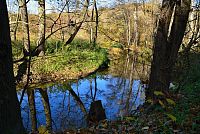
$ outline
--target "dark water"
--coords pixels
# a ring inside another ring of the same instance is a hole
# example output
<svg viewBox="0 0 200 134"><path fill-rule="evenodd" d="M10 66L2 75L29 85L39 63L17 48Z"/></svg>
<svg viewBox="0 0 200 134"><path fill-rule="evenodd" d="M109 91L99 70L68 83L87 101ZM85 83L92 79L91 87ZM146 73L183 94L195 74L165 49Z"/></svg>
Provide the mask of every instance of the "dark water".
<svg viewBox="0 0 200 134"><path fill-rule="evenodd" d="M52 121L52 125L54 130L62 130L68 128L80 128L86 126L86 120L85 118L89 110L91 102L95 100L101 100L106 113L107 119L111 120L115 120L124 116L132 113L138 106L143 104L145 100L145 96L144 85L141 80L147 77L147 67L137 62L136 64L137 60L134 56L126 55L116 59L111 62L109 69L102 72L99 72L90 77L79 80L68 82L52 83L48 85L43 86L47 92L51 113ZM35 99L37 122L37 126L46 125L46 121L42 97L37 87L34 91L35 93ZM31 123L29 107L27 94L25 94L23 102L21 107L23 120L25 126L29 131L31 128ZM18 92L18 97L21 98L21 92Z"/></svg>

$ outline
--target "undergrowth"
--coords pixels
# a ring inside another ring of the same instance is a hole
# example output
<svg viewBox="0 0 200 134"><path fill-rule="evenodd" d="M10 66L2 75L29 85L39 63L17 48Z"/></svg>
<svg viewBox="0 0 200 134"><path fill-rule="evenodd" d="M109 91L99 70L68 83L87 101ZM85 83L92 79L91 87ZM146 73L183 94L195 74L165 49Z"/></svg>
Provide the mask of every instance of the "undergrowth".
<svg viewBox="0 0 200 134"><path fill-rule="evenodd" d="M160 91L154 91L154 95L157 96L157 103L153 103L151 99L145 101L148 103L143 107L139 108L138 113L130 117L126 118L134 128L135 132L142 133L140 132L155 133L164 133L168 134L173 133L198 133L200 130L200 103L199 105L200 99L199 95L200 93L200 70L199 72L200 64L199 53L193 53L189 55L189 64L187 65L183 65L181 69L179 65L178 67L181 74L175 75L174 76L178 77L174 79L175 86L169 90L169 96ZM182 60L185 58L181 58L178 60ZM185 63L185 61L178 61Z"/></svg>

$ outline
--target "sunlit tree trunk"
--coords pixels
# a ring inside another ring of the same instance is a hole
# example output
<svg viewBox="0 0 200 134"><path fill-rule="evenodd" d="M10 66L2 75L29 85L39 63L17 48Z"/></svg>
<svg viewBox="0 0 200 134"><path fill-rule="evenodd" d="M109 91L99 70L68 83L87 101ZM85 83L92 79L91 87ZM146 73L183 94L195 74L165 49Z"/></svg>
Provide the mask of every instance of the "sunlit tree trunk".
<svg viewBox="0 0 200 134"><path fill-rule="evenodd" d="M46 25L45 27L46 22L45 11L45 0L38 0L38 5L39 5L38 9L39 17L39 27L38 40L37 44L41 46L38 47L38 50L39 56L44 56L45 52L45 29Z"/></svg>
<svg viewBox="0 0 200 134"><path fill-rule="evenodd" d="M187 56L190 51L190 50L193 46L194 45L198 43L198 39L200 38L200 12L196 10L195 11L196 5L196 4L195 0L192 0L191 5L192 12L191 10L189 18L190 20L188 28L189 39L187 43L186 45L185 43L185 49L184 47L183 53L185 56L186 58Z"/></svg>
<svg viewBox="0 0 200 134"><path fill-rule="evenodd" d="M0 133L3 134L22 134L25 132L24 129L22 122L19 103L17 98L15 82L14 81L13 64L12 55L12 51L10 33L9 23L7 7L6 2L5 0L1 0L0 3L0 54Z"/></svg>
<svg viewBox="0 0 200 134"><path fill-rule="evenodd" d="M93 0L93 5L91 11L92 12L91 15L91 20L89 21L91 21L90 36L90 43L93 43L95 46L98 34L98 30L99 18L98 13L97 4L96 0ZM95 25L93 25L94 23L95 21ZM94 18L95 16L95 20Z"/></svg>
<svg viewBox="0 0 200 134"><path fill-rule="evenodd" d="M20 16L19 11L18 11L16 19L16 20L15 24L16 22L13 32L13 40L16 41L17 39L17 33L19 22Z"/></svg>
<svg viewBox="0 0 200 134"><path fill-rule="evenodd" d="M24 49L24 53L26 56L29 52L30 48L30 40L29 25L28 16L27 7L26 0L19 0L19 5L21 16L22 21L23 37Z"/></svg>
<svg viewBox="0 0 200 134"><path fill-rule="evenodd" d="M62 24L62 19L60 17L59 21L60 31L60 36L62 41L64 42L65 38L65 34L64 31Z"/></svg>
<svg viewBox="0 0 200 134"><path fill-rule="evenodd" d="M136 3L134 15L134 34L135 34L134 39L134 43L137 47L139 43L139 39L138 26L138 3Z"/></svg>
<svg viewBox="0 0 200 134"><path fill-rule="evenodd" d="M180 46L183 38L187 23L190 10L190 6L191 0L187 0L179 1L176 2L171 0L163 0L162 6L162 10L160 16L157 32L154 40L153 59L152 63L151 68L150 80L148 93L152 94L154 90L162 91L166 91L168 90L171 79L172 70L175 63Z"/></svg>

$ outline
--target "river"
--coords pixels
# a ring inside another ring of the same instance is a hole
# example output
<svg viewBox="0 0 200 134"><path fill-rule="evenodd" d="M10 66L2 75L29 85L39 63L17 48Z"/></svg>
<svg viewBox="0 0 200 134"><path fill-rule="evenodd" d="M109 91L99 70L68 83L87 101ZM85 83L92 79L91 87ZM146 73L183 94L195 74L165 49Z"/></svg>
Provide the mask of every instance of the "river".
<svg viewBox="0 0 200 134"><path fill-rule="evenodd" d="M148 66L143 63L145 62L138 62L137 56L126 54L120 56L112 57L109 68L98 72L86 78L78 80L66 80L65 82L51 83L38 87L33 90L35 94L34 96L36 109L37 126L46 126L46 119L51 121L53 130L58 131L62 130L67 129L81 128L86 127L86 116L89 111L91 102L98 100L102 101L103 108L105 109L106 116L108 120L116 120L125 116L132 114L137 107L145 102L145 84L142 82L147 79L148 75ZM28 96L26 92L21 106L23 122L25 127L29 132L31 129L31 114L28 101ZM18 93L18 98L20 98L22 93L20 90ZM48 112L48 107L49 109L50 112Z"/></svg>

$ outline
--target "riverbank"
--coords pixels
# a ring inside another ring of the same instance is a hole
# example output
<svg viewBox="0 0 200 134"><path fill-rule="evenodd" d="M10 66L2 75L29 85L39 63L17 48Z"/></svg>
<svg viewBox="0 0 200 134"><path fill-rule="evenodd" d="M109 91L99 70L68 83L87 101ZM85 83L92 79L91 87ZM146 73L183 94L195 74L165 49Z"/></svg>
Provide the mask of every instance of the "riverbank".
<svg viewBox="0 0 200 134"><path fill-rule="evenodd" d="M33 57L31 61L31 67L30 82L29 84L30 86L34 84L40 83L46 83L60 81L64 81L68 80L79 79L87 76L93 73L102 68L108 67L109 61L108 57L107 50L93 45L86 42L78 42L63 47L63 44L61 44L55 48L50 48L50 46L47 46L47 52L45 56L39 57ZM24 75L22 80L20 83L22 86L26 84L27 79L27 75ZM17 74L17 67L22 63L19 63L14 65L15 74Z"/></svg>
<svg viewBox="0 0 200 134"><path fill-rule="evenodd" d="M133 111L133 114L127 117L123 117L116 121L102 121L97 125L86 129L70 130L66 130L57 134L78 133L85 134L85 133L89 134L98 133L154 133L197 133L200 131L200 103L199 105L200 100L199 96L200 90L200 71L199 73L200 63L199 54L190 54L189 58L190 63L188 69L184 64L181 71L179 67L179 72L183 72L180 74L176 74L176 79L174 79L174 87L170 88L168 97L161 93L155 92L155 95L162 96L163 100L159 100L159 104L152 104L151 100L146 100L146 104L144 106L140 106L136 111ZM185 62L184 60L179 62Z"/></svg>

